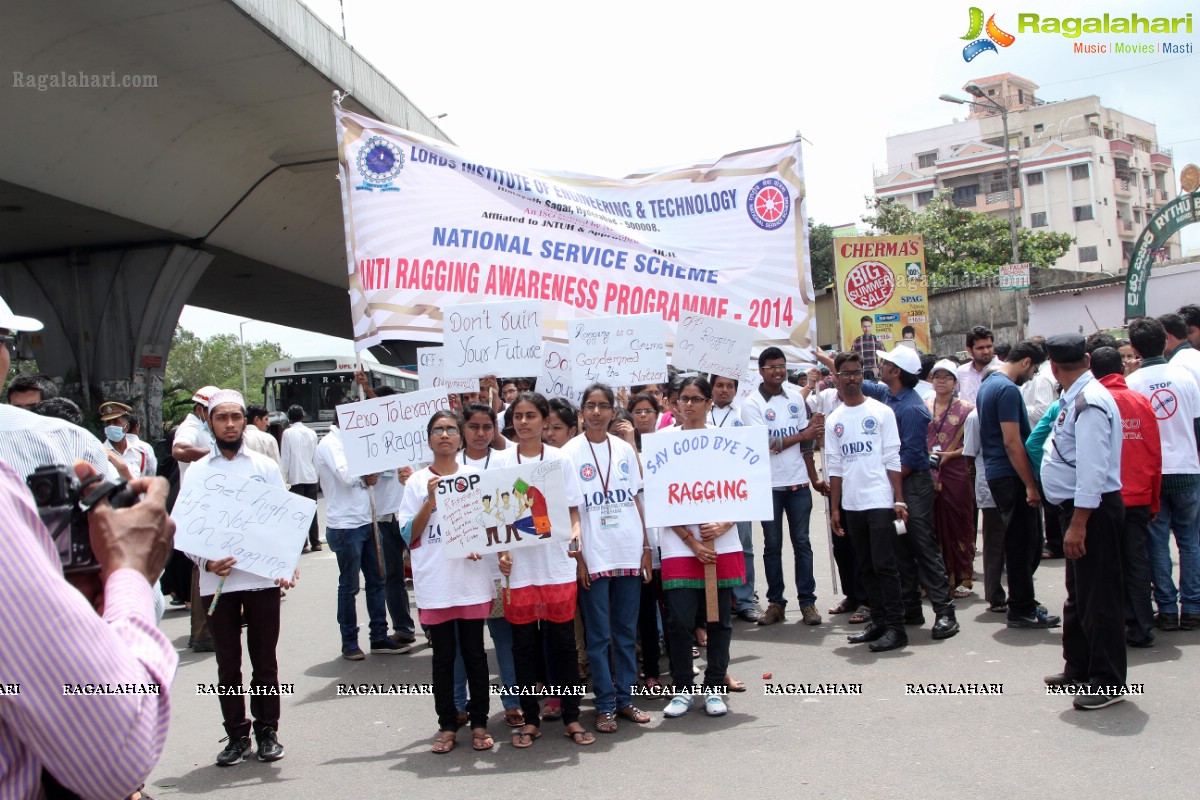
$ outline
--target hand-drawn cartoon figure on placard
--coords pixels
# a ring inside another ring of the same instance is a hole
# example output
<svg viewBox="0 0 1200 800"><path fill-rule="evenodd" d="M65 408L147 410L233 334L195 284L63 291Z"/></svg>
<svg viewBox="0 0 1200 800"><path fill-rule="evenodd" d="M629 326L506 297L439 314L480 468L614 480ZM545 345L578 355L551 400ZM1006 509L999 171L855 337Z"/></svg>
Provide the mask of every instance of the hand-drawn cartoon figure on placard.
<svg viewBox="0 0 1200 800"><path fill-rule="evenodd" d="M520 513L520 509L517 503L513 503L513 497L511 492L506 491L502 493L498 510L503 520L506 527L506 535L505 544L512 542L514 536L517 542L521 541L520 535L515 526L515 523Z"/></svg>
<svg viewBox="0 0 1200 800"><path fill-rule="evenodd" d="M538 535L543 539L551 537L551 524L546 499L542 492L537 488L528 484L523 480L518 479L514 484L513 490L523 501L526 512L524 518L517 521L517 527L524 532Z"/></svg>
<svg viewBox="0 0 1200 800"><path fill-rule="evenodd" d="M499 525L503 524L503 519L497 514L498 509L492 507L492 499L491 495L483 495L482 500L483 511L482 514L482 522L487 534L487 547L493 544L500 545L500 540L498 531Z"/></svg>

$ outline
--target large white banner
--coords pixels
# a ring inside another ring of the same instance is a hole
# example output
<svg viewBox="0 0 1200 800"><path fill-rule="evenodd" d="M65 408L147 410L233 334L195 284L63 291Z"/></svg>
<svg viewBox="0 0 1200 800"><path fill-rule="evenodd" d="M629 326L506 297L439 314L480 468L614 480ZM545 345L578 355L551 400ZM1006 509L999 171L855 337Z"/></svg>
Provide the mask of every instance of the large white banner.
<svg viewBox="0 0 1200 800"><path fill-rule="evenodd" d="M565 341L568 323L574 319L653 313L673 327L685 314L696 313L745 324L757 330L758 341L807 347L815 337L815 308L810 278L803 171L799 140L621 178L607 178L483 161L452 146L345 110L335 103L354 339L359 350L389 339L441 342L445 307L484 298L541 300L545 336Z"/></svg>
<svg viewBox="0 0 1200 800"><path fill-rule="evenodd" d="M673 429L661 430L643 439L644 505L646 526L661 526L772 519L773 507L767 429L762 426L716 428L688 431Z"/></svg>

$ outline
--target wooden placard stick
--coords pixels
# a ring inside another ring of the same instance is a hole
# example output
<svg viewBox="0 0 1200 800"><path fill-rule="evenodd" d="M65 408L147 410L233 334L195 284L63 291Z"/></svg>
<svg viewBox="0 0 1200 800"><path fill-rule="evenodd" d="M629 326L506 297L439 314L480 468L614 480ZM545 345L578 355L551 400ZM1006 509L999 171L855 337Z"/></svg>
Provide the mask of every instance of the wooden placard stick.
<svg viewBox="0 0 1200 800"><path fill-rule="evenodd" d="M720 616L719 612L718 593L717 565L714 561L704 564L704 572L706 607L706 621L711 622L719 622Z"/></svg>

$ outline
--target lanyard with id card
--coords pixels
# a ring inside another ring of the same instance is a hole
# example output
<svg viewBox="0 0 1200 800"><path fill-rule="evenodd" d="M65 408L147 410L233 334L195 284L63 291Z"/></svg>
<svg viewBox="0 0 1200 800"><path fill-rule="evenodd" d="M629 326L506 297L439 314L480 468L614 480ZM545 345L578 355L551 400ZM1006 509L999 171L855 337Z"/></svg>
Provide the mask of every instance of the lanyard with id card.
<svg viewBox="0 0 1200 800"><path fill-rule="evenodd" d="M606 502L600 507L599 518L601 530L614 530L620 527L621 512L620 507L615 504ZM612 447L611 440L606 437L606 443L608 447L608 462L605 470L600 476L602 489L606 501L609 496L608 488L611 475L612 459ZM590 439L588 444L599 474L599 460Z"/></svg>

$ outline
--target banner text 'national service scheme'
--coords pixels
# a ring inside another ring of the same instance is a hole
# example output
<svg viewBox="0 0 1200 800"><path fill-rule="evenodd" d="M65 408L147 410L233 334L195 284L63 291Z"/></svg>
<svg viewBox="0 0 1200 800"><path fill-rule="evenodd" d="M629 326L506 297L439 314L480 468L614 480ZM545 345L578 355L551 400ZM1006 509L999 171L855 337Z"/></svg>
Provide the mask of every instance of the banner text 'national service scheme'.
<svg viewBox="0 0 1200 800"><path fill-rule="evenodd" d="M443 306L484 300L535 299L543 302L544 335L565 341L567 321L579 318L656 313L672 324L689 311L745 324L760 331L760 341L791 339L797 346L808 346L816 333L809 265L802 162L798 142L727 155L712 164L693 165L615 179L529 170L479 162L448 145L335 107L339 135L351 302L357 349L389 339L441 341Z"/></svg>

